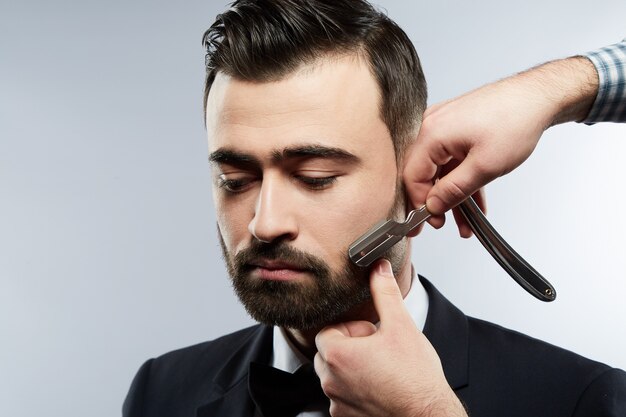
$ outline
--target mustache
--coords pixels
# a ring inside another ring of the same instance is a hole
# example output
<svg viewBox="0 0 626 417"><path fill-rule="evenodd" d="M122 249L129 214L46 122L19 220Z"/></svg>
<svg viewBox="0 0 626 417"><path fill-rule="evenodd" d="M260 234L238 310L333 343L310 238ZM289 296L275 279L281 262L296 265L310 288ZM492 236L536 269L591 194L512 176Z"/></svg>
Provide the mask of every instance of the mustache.
<svg viewBox="0 0 626 417"><path fill-rule="evenodd" d="M327 274L330 272L326 263L317 257L301 250L289 246L285 241L273 242L268 243L255 240L249 247L238 252L233 259L234 267L242 272L246 272L255 268L254 263L261 260L278 261L289 263L300 269L310 271L319 274Z"/></svg>

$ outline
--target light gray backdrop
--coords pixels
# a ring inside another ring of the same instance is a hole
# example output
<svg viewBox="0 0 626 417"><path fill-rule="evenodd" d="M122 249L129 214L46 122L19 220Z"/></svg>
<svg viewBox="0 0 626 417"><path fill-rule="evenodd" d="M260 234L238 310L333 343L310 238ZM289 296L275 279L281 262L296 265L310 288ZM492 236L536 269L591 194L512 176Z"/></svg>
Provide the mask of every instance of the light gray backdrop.
<svg viewBox="0 0 626 417"><path fill-rule="evenodd" d="M207 340L251 323L231 292L221 260L215 230L201 108L204 58L200 36L226 4L221 1L55 1L22 2L1 0L0 15L0 416L116 416L134 373L144 360L172 349ZM626 152L626 125L569 125L550 129L525 167L488 187L489 218L510 243L555 285L560 295L555 303L543 304L522 291L489 256L476 239L460 240L451 221L441 232L428 229L415 240L413 264L466 313L501 323L607 363L626 368L625 296L626 286L624 166L621 159ZM626 34L626 2L620 0L597 2L564 0L552 1L379 1L410 35L422 59L433 104L545 60L575 54L621 40Z"/></svg>

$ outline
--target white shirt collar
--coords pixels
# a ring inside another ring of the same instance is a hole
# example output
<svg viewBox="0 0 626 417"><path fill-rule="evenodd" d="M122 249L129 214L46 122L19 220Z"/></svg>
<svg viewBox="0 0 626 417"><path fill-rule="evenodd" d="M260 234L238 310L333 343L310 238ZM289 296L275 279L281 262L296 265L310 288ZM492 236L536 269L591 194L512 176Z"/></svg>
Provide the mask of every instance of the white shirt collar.
<svg viewBox="0 0 626 417"><path fill-rule="evenodd" d="M278 369L288 372L293 373L302 365L311 362L295 346L280 327L274 326L273 339L273 353L270 365ZM411 287L404 299L405 306L409 312L416 326L422 331L425 325L428 310L429 300L426 291L419 280L413 277Z"/></svg>

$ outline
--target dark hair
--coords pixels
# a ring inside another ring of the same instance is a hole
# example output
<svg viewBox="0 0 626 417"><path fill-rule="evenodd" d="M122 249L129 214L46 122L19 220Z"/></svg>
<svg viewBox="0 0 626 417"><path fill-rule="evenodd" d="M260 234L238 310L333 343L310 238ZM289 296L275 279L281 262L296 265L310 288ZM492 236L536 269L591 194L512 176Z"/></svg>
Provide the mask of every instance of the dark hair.
<svg viewBox="0 0 626 417"><path fill-rule="evenodd" d="M365 57L380 89L382 99L380 105L381 117L386 124L392 137L397 158L402 156L407 145L421 122L421 118L426 106L427 87L417 54L407 35L397 24L364 0L238 0L233 2L229 10L217 16L215 23L203 34L203 44L206 49L206 75L204 97L205 112L208 94L218 71L241 80L262 82L278 80L288 75L302 65L329 54L358 53Z"/></svg>

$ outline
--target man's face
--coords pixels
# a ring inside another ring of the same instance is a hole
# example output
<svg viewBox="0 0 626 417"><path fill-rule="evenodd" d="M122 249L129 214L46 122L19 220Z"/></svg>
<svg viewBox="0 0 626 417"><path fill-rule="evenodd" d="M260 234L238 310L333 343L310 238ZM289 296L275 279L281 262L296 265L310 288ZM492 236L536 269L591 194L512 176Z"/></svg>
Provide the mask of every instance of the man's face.
<svg viewBox="0 0 626 417"><path fill-rule="evenodd" d="M317 328L340 320L369 299L368 281L369 271L352 265L347 256L348 246L374 224L384 218L403 216L404 206L392 141L388 129L380 117L378 87L365 62L355 56L325 58L303 68L279 81L258 83L239 81L219 72L210 91L207 106L207 125L214 180L213 195L216 206L219 236L228 270L237 294L252 317L263 323L298 329ZM406 239L384 256L390 260L396 273L405 261Z"/></svg>

